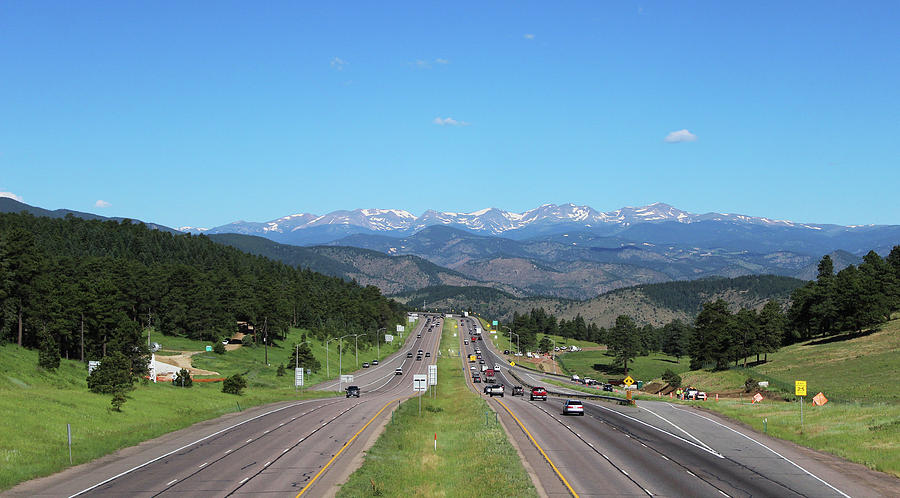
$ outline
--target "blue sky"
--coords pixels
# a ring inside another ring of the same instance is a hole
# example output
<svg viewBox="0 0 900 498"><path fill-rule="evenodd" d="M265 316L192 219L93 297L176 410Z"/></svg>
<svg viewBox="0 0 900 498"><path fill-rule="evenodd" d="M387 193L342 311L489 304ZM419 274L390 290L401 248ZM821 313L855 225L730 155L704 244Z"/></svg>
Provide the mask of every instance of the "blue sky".
<svg viewBox="0 0 900 498"><path fill-rule="evenodd" d="M468 212L490 206L521 212L544 203L575 202L604 211L661 201L692 212L721 211L809 222L849 224L900 224L900 2L463 2L85 2L6 1L0 3L0 191L34 205L137 218L173 226L216 226L237 220L264 221L293 213L362 208L399 208L418 214L427 209Z"/></svg>

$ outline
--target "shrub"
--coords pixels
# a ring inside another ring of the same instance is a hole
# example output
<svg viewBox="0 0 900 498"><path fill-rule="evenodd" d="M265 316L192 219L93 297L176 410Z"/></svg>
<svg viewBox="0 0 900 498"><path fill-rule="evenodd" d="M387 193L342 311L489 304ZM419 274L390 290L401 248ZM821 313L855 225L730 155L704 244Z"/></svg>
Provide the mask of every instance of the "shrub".
<svg viewBox="0 0 900 498"><path fill-rule="evenodd" d="M662 380L668 383L671 387L677 388L681 386L682 380L680 376L670 369L667 369L662 376Z"/></svg>
<svg viewBox="0 0 900 498"><path fill-rule="evenodd" d="M56 342L49 333L45 332L41 334L39 349L38 363L40 367L49 370L54 370L58 368L60 364L60 359L59 350Z"/></svg>
<svg viewBox="0 0 900 498"><path fill-rule="evenodd" d="M750 377L746 379L744 384L745 388L745 392L749 393L750 392L756 387L757 383L757 382L754 378Z"/></svg>
<svg viewBox="0 0 900 498"><path fill-rule="evenodd" d="M223 387L222 391L225 393L240 395L242 390L247 387L246 380L239 374L235 374L230 377L226 378L223 383Z"/></svg>
<svg viewBox="0 0 900 498"><path fill-rule="evenodd" d="M111 394L120 391L124 392L133 388L134 377L131 372L131 363L125 355L118 351L114 351L103 359L100 364L87 378L87 384L90 390L97 393Z"/></svg>
<svg viewBox="0 0 900 498"><path fill-rule="evenodd" d="M173 380L173 384L177 387L183 387L188 388L192 387L193 382L190 373L187 369L182 368Z"/></svg>
<svg viewBox="0 0 900 498"><path fill-rule="evenodd" d="M217 354L224 354L226 351L224 344L223 345L221 341L216 341L216 342L213 347L213 352Z"/></svg>
<svg viewBox="0 0 900 498"><path fill-rule="evenodd" d="M117 412L121 412L121 406L126 402L127 398L122 390L116 390L113 394L111 401L112 409Z"/></svg>
<svg viewBox="0 0 900 498"><path fill-rule="evenodd" d="M286 370L284 364L279 364L279 365L276 371L276 376L280 377L285 375Z"/></svg>

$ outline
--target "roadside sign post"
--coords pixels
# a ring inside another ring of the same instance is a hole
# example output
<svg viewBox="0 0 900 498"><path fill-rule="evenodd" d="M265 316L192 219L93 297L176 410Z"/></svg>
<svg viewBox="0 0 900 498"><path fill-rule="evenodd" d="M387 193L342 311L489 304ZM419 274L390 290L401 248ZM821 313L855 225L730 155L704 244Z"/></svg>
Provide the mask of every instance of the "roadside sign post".
<svg viewBox="0 0 900 498"><path fill-rule="evenodd" d="M304 369L299 367L295 369L295 391L300 387L304 386Z"/></svg>
<svg viewBox="0 0 900 498"><path fill-rule="evenodd" d="M427 375L423 374L414 374L413 379L413 390L418 393L425 392L427 388ZM421 413L421 395L419 395L419 416Z"/></svg>
<svg viewBox="0 0 900 498"><path fill-rule="evenodd" d="M803 399L807 394L807 381L796 380L795 383L795 395L800 397L800 403L801 435L803 432Z"/></svg>
<svg viewBox="0 0 900 498"><path fill-rule="evenodd" d="M432 390L432 397L436 397L437 373L437 364L428 365L428 386L435 386L435 389Z"/></svg>
<svg viewBox="0 0 900 498"><path fill-rule="evenodd" d="M72 443L71 431L71 427L69 423L67 423L67 428L68 450L69 454L70 466L73 462L72 461L72 453L71 449Z"/></svg>

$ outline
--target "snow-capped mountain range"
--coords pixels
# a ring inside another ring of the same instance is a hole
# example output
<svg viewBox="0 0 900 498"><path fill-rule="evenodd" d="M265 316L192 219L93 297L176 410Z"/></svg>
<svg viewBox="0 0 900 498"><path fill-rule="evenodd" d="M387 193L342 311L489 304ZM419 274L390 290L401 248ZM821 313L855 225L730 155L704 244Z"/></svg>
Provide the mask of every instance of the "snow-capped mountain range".
<svg viewBox="0 0 900 498"><path fill-rule="evenodd" d="M590 207L569 203L561 205L546 204L521 213L489 208L468 213L427 211L418 217L405 210L387 209L371 209L341 210L322 215L306 213L290 215L266 222L251 222L239 221L211 229L181 226L180 231L195 233L236 233L258 235L274 239L295 239L287 235L300 231L313 229L325 238L311 235L316 243L332 237L367 232L395 236L404 236L434 225L444 225L486 235L519 238L537 233L554 232L556 228L568 230L580 228L592 231L614 231L641 223L658 223L665 222L694 223L704 221L729 221L746 224L820 230L830 225L814 225L735 214L715 213L697 214L684 211L663 203L656 203L641 207L624 207L615 211L601 212Z"/></svg>

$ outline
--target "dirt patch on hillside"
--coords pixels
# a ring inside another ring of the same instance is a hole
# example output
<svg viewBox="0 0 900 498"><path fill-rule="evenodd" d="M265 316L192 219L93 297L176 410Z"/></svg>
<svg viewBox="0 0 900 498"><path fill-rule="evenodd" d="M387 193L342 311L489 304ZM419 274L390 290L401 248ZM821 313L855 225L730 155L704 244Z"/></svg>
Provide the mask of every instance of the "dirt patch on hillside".
<svg viewBox="0 0 900 498"><path fill-rule="evenodd" d="M180 354L168 356L155 356L156 361L167 364L186 369L190 372L192 376L197 375L221 375L217 372L205 370L193 367L191 358L193 355L202 353L205 351L174 351ZM238 347L241 345L233 345Z"/></svg>

